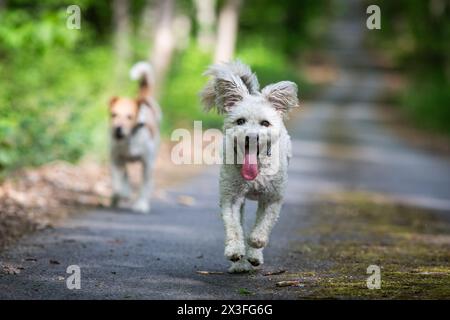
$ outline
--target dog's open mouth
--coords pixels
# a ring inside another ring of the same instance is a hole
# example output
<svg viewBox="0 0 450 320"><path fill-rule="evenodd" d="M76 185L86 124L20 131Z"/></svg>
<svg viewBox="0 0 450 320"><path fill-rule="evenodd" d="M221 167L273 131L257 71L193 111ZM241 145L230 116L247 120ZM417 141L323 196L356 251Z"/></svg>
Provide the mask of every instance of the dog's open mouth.
<svg viewBox="0 0 450 320"><path fill-rule="evenodd" d="M257 153L255 152L250 152L246 150L244 155L243 164L241 170L241 176L246 180L254 180L257 176L259 172L257 160Z"/></svg>
<svg viewBox="0 0 450 320"><path fill-rule="evenodd" d="M254 180L257 176L259 172L258 164L259 146L259 141L258 137L253 144L250 144L250 139L246 136L245 144L245 148L242 167L241 170L241 175L244 179L249 181Z"/></svg>

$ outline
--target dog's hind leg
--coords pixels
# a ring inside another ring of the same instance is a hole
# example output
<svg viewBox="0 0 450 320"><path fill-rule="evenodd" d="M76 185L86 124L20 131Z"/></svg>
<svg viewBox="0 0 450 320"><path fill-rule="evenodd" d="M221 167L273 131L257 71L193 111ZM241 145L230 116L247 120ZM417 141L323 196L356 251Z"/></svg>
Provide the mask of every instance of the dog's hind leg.
<svg viewBox="0 0 450 320"><path fill-rule="evenodd" d="M259 200L258 205L256 216L256 221L253 229L248 239L248 244L252 247L257 249L265 247L267 245L270 233L278 218L281 209L282 201L278 200L273 201Z"/></svg>
<svg viewBox="0 0 450 320"><path fill-rule="evenodd" d="M244 257L245 253L245 247L244 232L243 227L241 224L240 210L244 199L240 199L236 201L232 201L231 198L221 199L222 218L224 223L225 229L225 250L224 254L226 258L234 262L238 261Z"/></svg>
<svg viewBox="0 0 450 320"><path fill-rule="evenodd" d="M130 196L130 187L128 179L127 171L126 170L125 163L113 160L111 166L112 185L113 189L113 194L111 202L111 206L115 207L118 206L120 199L127 198Z"/></svg>

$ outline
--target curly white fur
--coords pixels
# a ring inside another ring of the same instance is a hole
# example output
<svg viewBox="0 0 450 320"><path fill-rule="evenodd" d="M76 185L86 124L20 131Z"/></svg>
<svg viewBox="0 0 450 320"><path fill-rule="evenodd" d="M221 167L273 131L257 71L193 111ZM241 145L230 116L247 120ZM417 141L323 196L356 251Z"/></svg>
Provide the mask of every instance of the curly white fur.
<svg viewBox="0 0 450 320"><path fill-rule="evenodd" d="M251 72L249 67L238 61L233 63L212 65L203 75L211 76L211 79L205 87L202 94L202 101L205 105L205 109L210 111L215 105L219 113L224 113L229 111L231 107L248 95L257 93L259 89L259 84L255 74Z"/></svg>
<svg viewBox="0 0 450 320"><path fill-rule="evenodd" d="M263 264L263 248L267 245L270 233L280 213L287 181L287 173L288 161L291 156L291 145L290 138L284 125L283 118L291 109L298 106L297 87L293 82L284 81L266 86L260 94L257 78L250 68L239 62L211 66L205 74L211 76L211 78L200 95L207 111L216 106L219 113L225 113L224 128L226 140L229 133L233 137L258 137L261 145L262 137L270 137L271 153L265 152L260 152L257 157L258 173L255 179L245 179L241 172L243 165L234 163L230 164L226 163L222 166L220 174L220 205L226 233L225 246L225 257L233 262L229 272L241 272L250 270L250 264L255 266ZM245 199L258 200L258 207L254 226L247 238L244 234L243 224Z"/></svg>

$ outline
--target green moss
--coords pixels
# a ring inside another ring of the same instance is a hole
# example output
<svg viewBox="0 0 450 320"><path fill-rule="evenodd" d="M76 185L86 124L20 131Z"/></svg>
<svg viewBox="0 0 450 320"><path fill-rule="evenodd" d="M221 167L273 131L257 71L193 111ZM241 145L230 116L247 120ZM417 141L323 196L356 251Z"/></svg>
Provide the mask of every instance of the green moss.
<svg viewBox="0 0 450 320"><path fill-rule="evenodd" d="M253 293L247 289L245 288L240 288L238 291L239 294L242 295L252 295Z"/></svg>
<svg viewBox="0 0 450 320"><path fill-rule="evenodd" d="M299 296L314 298L413 299L450 299L450 221L443 215L436 212L396 205L386 200L364 194L339 194L322 200L321 204L313 206L311 213L311 226L301 231L303 235L309 234L310 240L300 244L297 251L301 254L301 259L313 262L313 265L325 265L326 267L283 275L285 279L300 279L307 284L305 290L299 290ZM368 290L366 282L368 277L367 270L368 265L378 265L381 269L381 289Z"/></svg>

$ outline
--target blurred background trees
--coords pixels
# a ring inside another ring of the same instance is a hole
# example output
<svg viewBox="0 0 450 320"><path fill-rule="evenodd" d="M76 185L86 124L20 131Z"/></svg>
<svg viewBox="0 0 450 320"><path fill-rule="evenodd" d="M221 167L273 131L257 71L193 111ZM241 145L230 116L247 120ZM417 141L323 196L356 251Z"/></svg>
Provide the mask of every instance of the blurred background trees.
<svg viewBox="0 0 450 320"><path fill-rule="evenodd" d="M110 1L80 0L75 3L81 7L81 30L66 29L67 5L57 0L34 1L30 0L2 0L0 22L0 172L26 165L36 165L57 159L75 161L92 150L104 155L107 145L107 118L106 107L109 95L133 95L137 85L128 80L127 71L135 61L149 59L153 64L156 72L159 98L164 109L165 119L163 130L167 133L177 126L192 127L192 119L205 119L204 126L220 126L218 116L203 114L198 99L198 92L206 80L200 75L214 59L227 60L236 55L255 67L256 71L261 73L263 83L289 78L300 81L300 75L291 67L295 62L293 53L300 44L309 42L305 14L311 21L319 17L319 11L313 12L309 7L323 9L328 1L295 0L276 2L265 0L259 1L217 0L118 0Z"/></svg>
<svg viewBox="0 0 450 320"><path fill-rule="evenodd" d="M382 17L382 28L379 32L371 33L374 37L373 45L385 54L388 58L392 59L394 66L400 69L406 76L407 86L400 96L397 102L407 116L422 128L440 132L450 137L450 3L446 0L398 0L394 1L384 0L368 1L367 3L380 5Z"/></svg>
<svg viewBox="0 0 450 320"><path fill-rule="evenodd" d="M0 8L0 173L27 165L36 165L57 159L75 161L94 150L96 155L106 155L107 141L107 101L111 95L134 95L137 85L128 79L128 70L134 62L148 59L153 63L157 77L157 93L164 112L163 132L168 135L174 127L192 127L192 119L202 119L204 127L218 127L221 123L219 116L203 114L198 99L198 92L206 81L201 75L210 63L236 57L251 65L257 73L262 85L281 80L290 79L298 83L303 97L311 87L306 80L300 67L306 52L315 50L320 44L322 32L327 29L327 21L335 8L329 0L116 0L110 1L76 0L81 9L81 30L66 29L67 4L59 0L2 0ZM382 11L382 29L374 40L375 45L393 56L396 64L407 72L412 89L405 91L401 104L425 122L424 110L427 110L427 127L450 132L448 123L449 31L448 3L444 0L391 1L379 0Z"/></svg>

